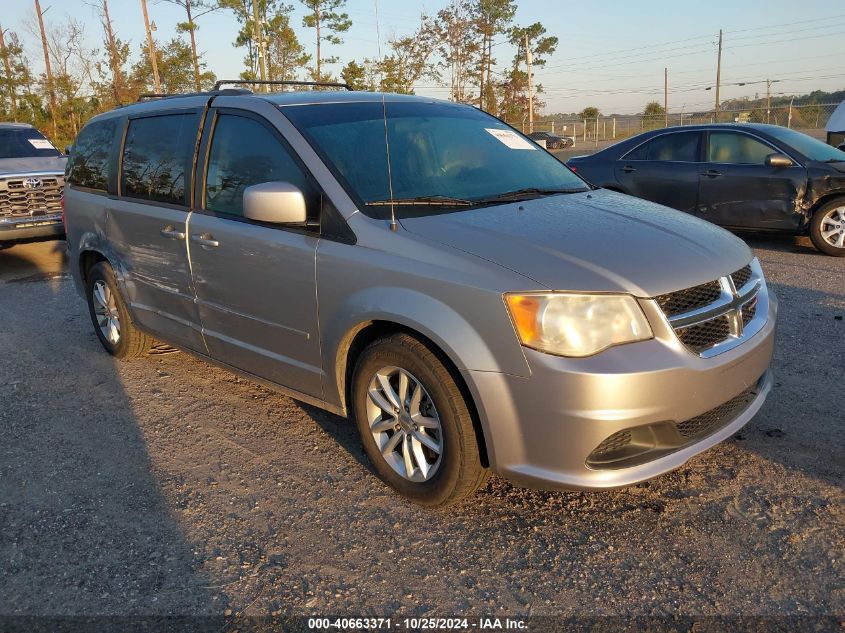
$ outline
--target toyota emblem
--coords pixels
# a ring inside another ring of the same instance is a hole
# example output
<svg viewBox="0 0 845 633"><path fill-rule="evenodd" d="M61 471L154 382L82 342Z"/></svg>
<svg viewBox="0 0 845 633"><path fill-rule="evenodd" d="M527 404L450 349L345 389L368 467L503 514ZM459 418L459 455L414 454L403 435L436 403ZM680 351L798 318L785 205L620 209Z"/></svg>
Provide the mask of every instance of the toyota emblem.
<svg viewBox="0 0 845 633"><path fill-rule="evenodd" d="M24 188L31 189L39 188L43 185L41 179L32 177L24 180L23 183Z"/></svg>

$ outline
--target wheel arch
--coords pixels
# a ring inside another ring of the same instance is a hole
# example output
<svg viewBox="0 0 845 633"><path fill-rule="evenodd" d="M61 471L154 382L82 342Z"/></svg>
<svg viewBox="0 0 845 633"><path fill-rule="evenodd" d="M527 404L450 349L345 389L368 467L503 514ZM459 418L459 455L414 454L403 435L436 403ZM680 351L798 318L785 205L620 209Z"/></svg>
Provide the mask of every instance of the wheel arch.
<svg viewBox="0 0 845 633"><path fill-rule="evenodd" d="M486 436L475 399L457 364L439 344L418 330L404 323L383 319L375 319L359 323L346 333L338 348L335 366L335 378L341 400L341 407L348 415L352 414L350 403L352 399L351 389L352 377L356 363L364 349L372 342L391 334L404 333L417 339L431 351L444 365L464 398L472 418L482 465L486 468L490 466Z"/></svg>

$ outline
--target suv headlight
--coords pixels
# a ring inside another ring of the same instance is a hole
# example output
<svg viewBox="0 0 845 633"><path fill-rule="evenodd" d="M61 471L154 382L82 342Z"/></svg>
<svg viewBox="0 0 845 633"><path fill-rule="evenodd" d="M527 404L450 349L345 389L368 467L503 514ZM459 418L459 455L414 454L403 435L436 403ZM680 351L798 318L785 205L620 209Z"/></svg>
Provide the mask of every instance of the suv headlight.
<svg viewBox="0 0 845 633"><path fill-rule="evenodd" d="M651 339L653 335L650 325L636 300L628 295L549 293L515 293L505 295L505 301L522 344L533 349L553 354L570 357L583 357L593 355L611 346Z"/></svg>

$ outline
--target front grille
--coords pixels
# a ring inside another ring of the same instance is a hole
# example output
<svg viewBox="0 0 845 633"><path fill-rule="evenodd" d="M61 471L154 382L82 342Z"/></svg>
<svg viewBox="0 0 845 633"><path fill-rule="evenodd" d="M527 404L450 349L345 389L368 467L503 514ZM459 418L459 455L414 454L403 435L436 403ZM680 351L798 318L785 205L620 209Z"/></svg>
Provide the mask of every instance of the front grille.
<svg viewBox="0 0 845 633"><path fill-rule="evenodd" d="M756 313L757 303L757 299L756 297L750 301L743 306L742 311L742 319L743 327L746 327L751 321L754 317Z"/></svg>
<svg viewBox="0 0 845 633"><path fill-rule="evenodd" d="M31 176L0 179L0 216L20 217L25 216L36 216L61 212L61 200L64 181L63 177L54 175L46 176Z"/></svg>
<svg viewBox="0 0 845 633"><path fill-rule="evenodd" d="M719 299L721 292L719 281L713 281L705 284L679 291L659 296L655 299L666 315L670 317L704 307Z"/></svg>
<svg viewBox="0 0 845 633"><path fill-rule="evenodd" d="M716 344L728 338L730 334L730 327L728 319L724 315L696 325L676 330L678 337L687 348L697 353L700 353L712 347Z"/></svg>
<svg viewBox="0 0 845 633"><path fill-rule="evenodd" d="M735 286L738 290L742 288L749 280L751 278L752 272L749 264L738 271L732 274L731 276Z"/></svg>
<svg viewBox="0 0 845 633"><path fill-rule="evenodd" d="M701 355L731 339L735 340L740 338L745 327L751 323L756 312L758 286L750 283L754 278L754 272L749 264L731 274L729 279L714 280L701 285L658 296L654 299L666 316L679 339L691 352ZM741 307L741 316L739 301L746 302ZM740 295L740 289L745 293Z"/></svg>
<svg viewBox="0 0 845 633"><path fill-rule="evenodd" d="M680 435L687 439L696 439L712 433L732 421L749 406L757 394L757 389L755 385L725 403L698 416L676 424L677 429Z"/></svg>

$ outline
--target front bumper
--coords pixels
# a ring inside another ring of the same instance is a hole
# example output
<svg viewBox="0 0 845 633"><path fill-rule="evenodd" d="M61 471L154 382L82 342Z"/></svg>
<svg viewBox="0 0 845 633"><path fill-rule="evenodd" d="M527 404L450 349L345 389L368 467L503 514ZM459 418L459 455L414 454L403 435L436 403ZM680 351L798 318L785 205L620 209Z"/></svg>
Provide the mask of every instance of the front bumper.
<svg viewBox="0 0 845 633"><path fill-rule="evenodd" d="M463 372L478 406L492 469L499 474L519 484L548 489L604 489L630 485L676 469L693 456L732 435L758 412L773 382L769 368L774 346L777 300L767 289L757 318L766 321L756 333L741 344L712 358L702 358L684 348L670 327L653 327L658 313L648 315L656 336L652 340L612 348L593 357L577 359L563 358L525 349L532 376L526 378L491 372ZM655 451L647 461L626 467L597 467L586 464L594 450L606 439L618 432L639 427L660 428L691 420L718 408L749 389L753 391L746 406L709 432L676 449Z"/></svg>
<svg viewBox="0 0 845 633"><path fill-rule="evenodd" d="M65 232L60 213L40 216L18 217L0 217L0 242L12 242L43 239L60 239Z"/></svg>

